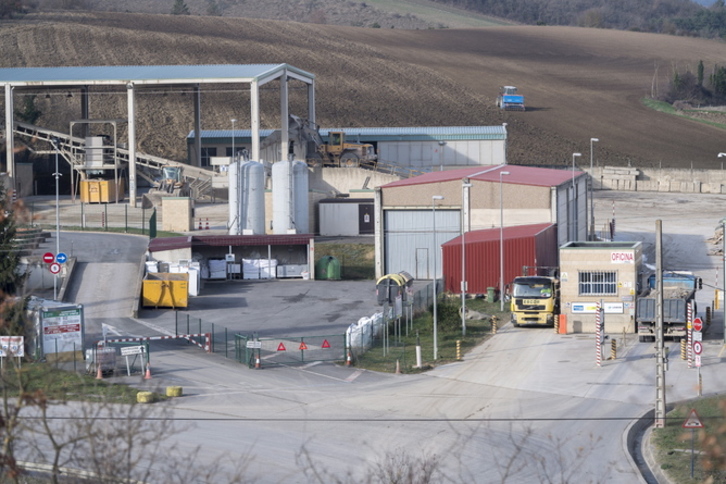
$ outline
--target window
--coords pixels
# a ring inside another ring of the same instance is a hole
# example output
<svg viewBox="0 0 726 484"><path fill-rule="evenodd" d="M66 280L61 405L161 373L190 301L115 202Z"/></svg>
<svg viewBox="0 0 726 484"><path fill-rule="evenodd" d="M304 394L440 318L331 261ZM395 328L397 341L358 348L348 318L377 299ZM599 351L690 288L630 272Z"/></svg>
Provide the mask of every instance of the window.
<svg viewBox="0 0 726 484"><path fill-rule="evenodd" d="M203 167L210 166L210 157L214 157L217 156L217 148L203 147L201 149L201 166Z"/></svg>
<svg viewBox="0 0 726 484"><path fill-rule="evenodd" d="M579 295L617 295L617 271L598 271L596 272L579 272Z"/></svg>

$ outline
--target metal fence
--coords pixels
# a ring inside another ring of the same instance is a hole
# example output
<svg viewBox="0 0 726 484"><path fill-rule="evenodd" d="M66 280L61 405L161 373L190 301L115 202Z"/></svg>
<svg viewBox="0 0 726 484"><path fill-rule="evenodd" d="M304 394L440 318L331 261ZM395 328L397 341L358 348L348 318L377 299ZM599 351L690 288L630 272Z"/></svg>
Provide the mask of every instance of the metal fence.
<svg viewBox="0 0 726 484"><path fill-rule="evenodd" d="M286 336L266 338L256 338L237 334L235 338L235 356L240 363L246 364L250 367L259 367L272 364L277 365L297 365L306 363L326 361L345 361L347 351L347 343L345 335L340 334L335 335Z"/></svg>
<svg viewBox="0 0 726 484"><path fill-rule="evenodd" d="M62 209L56 207L55 200L30 201L26 205L32 225L55 226L58 220L61 230L71 228L86 230L108 230L112 228L121 228L125 231L132 229L140 231L146 235L154 225L161 222L161 212L157 213L156 208L133 207L125 203L96 203L92 204L76 201L62 200Z"/></svg>

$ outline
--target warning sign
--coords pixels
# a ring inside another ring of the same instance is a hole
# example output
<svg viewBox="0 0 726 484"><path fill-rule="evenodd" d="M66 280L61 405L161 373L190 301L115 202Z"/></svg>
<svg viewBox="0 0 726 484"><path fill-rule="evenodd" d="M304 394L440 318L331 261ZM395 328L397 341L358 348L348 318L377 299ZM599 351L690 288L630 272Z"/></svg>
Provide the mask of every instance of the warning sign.
<svg viewBox="0 0 726 484"><path fill-rule="evenodd" d="M322 348L330 348L330 344L327 339L325 339L322 344L321 347Z"/></svg>
<svg viewBox="0 0 726 484"><path fill-rule="evenodd" d="M305 342L301 342L300 347L299 345L299 350L307 350L308 348Z"/></svg>
<svg viewBox="0 0 726 484"><path fill-rule="evenodd" d="M704 427L694 408L692 409L687 419L682 425L683 428L689 429L702 428Z"/></svg>
<svg viewBox="0 0 726 484"><path fill-rule="evenodd" d="M286 347L285 347L284 343L281 342L278 346L277 349L277 351L286 351Z"/></svg>

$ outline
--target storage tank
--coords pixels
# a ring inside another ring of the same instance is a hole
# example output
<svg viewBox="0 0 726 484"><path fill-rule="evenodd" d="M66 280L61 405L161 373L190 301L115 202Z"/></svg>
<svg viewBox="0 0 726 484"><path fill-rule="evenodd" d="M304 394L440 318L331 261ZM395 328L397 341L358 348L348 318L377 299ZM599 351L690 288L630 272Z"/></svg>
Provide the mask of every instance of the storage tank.
<svg viewBox="0 0 726 484"><path fill-rule="evenodd" d="M306 163L301 161L282 161L272 164L273 217L273 234L304 233L309 232L308 197L308 168Z"/></svg>
<svg viewBox="0 0 726 484"><path fill-rule="evenodd" d="M265 233L265 206L264 202L265 180L264 168L261 163L253 161L231 163L228 168L229 184L229 235L259 235Z"/></svg>

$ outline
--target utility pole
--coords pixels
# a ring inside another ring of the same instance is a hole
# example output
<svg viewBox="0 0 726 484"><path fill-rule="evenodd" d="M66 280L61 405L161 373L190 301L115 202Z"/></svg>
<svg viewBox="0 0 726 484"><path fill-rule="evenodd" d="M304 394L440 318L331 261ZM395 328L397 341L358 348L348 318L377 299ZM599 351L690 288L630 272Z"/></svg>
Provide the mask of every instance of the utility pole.
<svg viewBox="0 0 726 484"><path fill-rule="evenodd" d="M657 290L656 301L655 355L656 357L656 390L655 417L654 428L664 428L666 415L666 398L665 391L666 387L665 376L666 357L664 348L663 325L663 273L662 250L662 222L660 219L656 221L656 248L655 252L656 262L656 286Z"/></svg>

